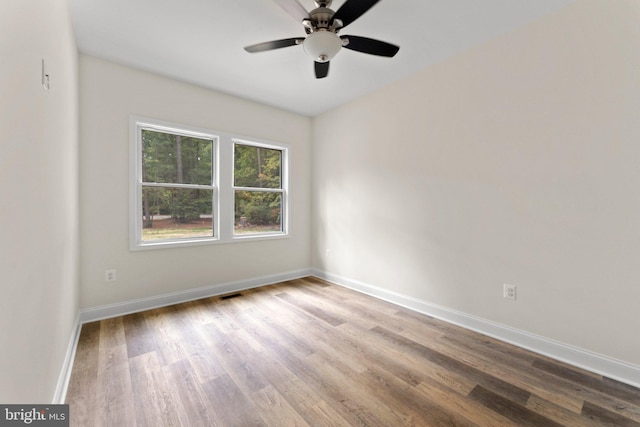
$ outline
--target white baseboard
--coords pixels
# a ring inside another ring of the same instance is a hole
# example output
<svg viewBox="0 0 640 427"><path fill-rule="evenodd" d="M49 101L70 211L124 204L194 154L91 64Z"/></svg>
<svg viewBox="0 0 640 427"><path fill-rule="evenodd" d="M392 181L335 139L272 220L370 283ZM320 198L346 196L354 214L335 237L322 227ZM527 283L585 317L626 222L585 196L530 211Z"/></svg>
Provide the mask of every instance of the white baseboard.
<svg viewBox="0 0 640 427"><path fill-rule="evenodd" d="M75 320L65 357L58 380L54 395L52 400L52 404L63 404L65 401L68 387L72 370L81 329L80 314L78 313Z"/></svg>
<svg viewBox="0 0 640 427"><path fill-rule="evenodd" d="M518 346L534 352L630 385L640 388L640 366L632 364L589 351L581 348L566 344L524 331L421 300L415 298L326 272L313 269L313 275L331 282L427 315L437 318Z"/></svg>
<svg viewBox="0 0 640 427"><path fill-rule="evenodd" d="M289 272L230 282L193 289L132 300L91 308L80 310L80 323L85 323L120 316L198 299L240 291L276 283L308 276L312 274L310 269L304 269Z"/></svg>

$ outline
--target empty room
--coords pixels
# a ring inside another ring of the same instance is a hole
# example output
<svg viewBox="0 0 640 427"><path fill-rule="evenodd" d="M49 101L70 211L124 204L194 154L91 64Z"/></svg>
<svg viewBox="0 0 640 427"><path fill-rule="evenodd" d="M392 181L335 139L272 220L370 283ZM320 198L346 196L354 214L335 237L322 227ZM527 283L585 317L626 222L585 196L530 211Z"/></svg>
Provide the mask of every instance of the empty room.
<svg viewBox="0 0 640 427"><path fill-rule="evenodd" d="M0 424L91 426L640 426L640 0L244 0L0 0L0 123L1 253Z"/></svg>

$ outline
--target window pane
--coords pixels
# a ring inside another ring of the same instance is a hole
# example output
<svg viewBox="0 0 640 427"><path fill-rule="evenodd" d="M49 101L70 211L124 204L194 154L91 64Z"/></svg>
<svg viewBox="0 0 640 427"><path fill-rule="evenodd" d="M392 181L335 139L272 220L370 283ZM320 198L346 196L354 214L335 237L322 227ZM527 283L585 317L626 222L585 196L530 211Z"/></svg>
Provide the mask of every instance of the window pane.
<svg viewBox="0 0 640 427"><path fill-rule="evenodd" d="M282 152L281 150L263 148L247 145L239 144L235 144L234 157L234 186L239 187L272 188L281 188L281 174Z"/></svg>
<svg viewBox="0 0 640 427"><path fill-rule="evenodd" d="M142 182L191 184L212 185L212 140L184 136L143 129L142 134Z"/></svg>
<svg viewBox="0 0 640 427"><path fill-rule="evenodd" d="M282 194L279 192L235 191L235 217L234 234L241 234L271 232L278 232L282 231Z"/></svg>
<svg viewBox="0 0 640 427"><path fill-rule="evenodd" d="M213 195L213 190L195 189L182 189L151 187L143 187L142 194L143 215L142 219L142 241L166 239L174 239L200 237L213 237L212 201Z"/></svg>

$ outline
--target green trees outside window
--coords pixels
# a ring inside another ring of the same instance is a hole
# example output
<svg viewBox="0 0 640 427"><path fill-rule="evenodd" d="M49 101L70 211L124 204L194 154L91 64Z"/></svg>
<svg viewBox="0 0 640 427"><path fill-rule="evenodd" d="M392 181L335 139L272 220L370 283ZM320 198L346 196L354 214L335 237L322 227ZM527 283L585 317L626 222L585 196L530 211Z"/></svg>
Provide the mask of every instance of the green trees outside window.
<svg viewBox="0 0 640 427"><path fill-rule="evenodd" d="M235 209L234 234L273 232L283 231L282 217L283 216L282 164L283 154L281 150L237 143L234 146L234 203Z"/></svg>
<svg viewBox="0 0 640 427"><path fill-rule="evenodd" d="M143 219L142 240L170 239L213 236L213 140L162 132L143 128L141 132L142 186L142 207Z"/></svg>

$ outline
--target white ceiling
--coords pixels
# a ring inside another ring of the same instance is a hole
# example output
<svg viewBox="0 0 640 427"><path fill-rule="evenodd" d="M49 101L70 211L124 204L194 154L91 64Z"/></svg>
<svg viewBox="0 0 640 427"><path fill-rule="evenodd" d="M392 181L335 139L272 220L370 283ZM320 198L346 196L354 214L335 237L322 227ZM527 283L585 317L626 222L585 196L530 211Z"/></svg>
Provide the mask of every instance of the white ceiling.
<svg viewBox="0 0 640 427"><path fill-rule="evenodd" d="M312 61L299 46L252 54L246 53L242 47L260 42L293 37L304 37L304 28L272 0L71 0L74 29L80 52L281 108L309 116L317 115L504 33L527 24L576 0L382 0L359 19L343 30L340 35L358 35L383 40L400 46L400 52L393 58L382 58L344 49L332 60L329 76L320 80L315 78ZM312 0L299 0L308 11L315 7ZM337 10L345 0L334 0L332 9Z"/></svg>

